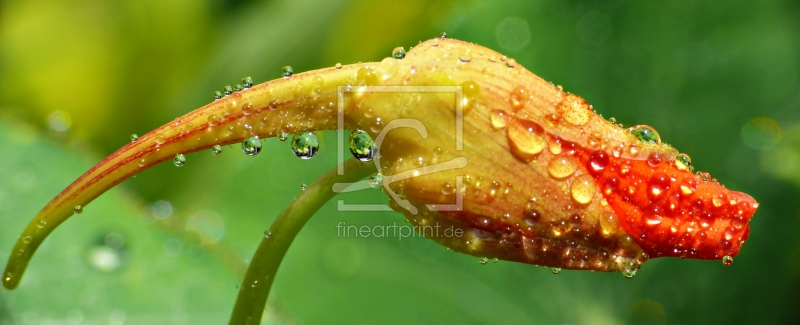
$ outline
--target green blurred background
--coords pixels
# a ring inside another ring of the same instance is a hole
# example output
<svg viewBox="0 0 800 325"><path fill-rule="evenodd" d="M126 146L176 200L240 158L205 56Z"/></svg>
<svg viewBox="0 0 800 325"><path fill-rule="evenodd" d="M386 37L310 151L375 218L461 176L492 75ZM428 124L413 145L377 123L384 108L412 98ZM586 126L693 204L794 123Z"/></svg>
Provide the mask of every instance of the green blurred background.
<svg viewBox="0 0 800 325"><path fill-rule="evenodd" d="M482 266L475 257L453 253L425 239L337 238L336 224L385 225L404 222L398 213L337 213L335 202L328 203L300 233L279 271L264 323L495 324L800 324L800 16L798 1L495 1L277 1L33 0L0 2L0 258L4 263L23 226L57 193L103 157L127 143L132 133L143 134L212 100L211 93L250 74L257 83L280 77L280 67L291 64L296 72L349 63L382 60L397 46L411 47L446 30L448 37L474 42L508 55L536 74L586 98L601 113L626 125L649 124L658 130L663 140L691 155L694 165L733 189L748 192L762 204L751 224L751 238L730 268L717 261L655 259L645 264L633 281L616 274L564 271L556 276L548 269L503 261ZM252 158L227 147L219 157L203 152L187 156L186 166L159 165L109 191L59 228L38 251L20 287L14 291L0 290L0 324L226 324L244 268L271 221L301 188L336 163L335 136L323 133L321 154L309 161L297 161L287 144L274 139L265 142L263 154ZM350 201L386 202L378 190L348 195Z"/></svg>

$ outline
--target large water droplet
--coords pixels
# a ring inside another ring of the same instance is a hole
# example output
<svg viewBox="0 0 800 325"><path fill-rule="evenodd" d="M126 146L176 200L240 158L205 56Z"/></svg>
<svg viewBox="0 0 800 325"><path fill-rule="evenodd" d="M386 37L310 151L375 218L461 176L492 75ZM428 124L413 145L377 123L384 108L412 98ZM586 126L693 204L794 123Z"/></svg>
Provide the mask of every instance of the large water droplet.
<svg viewBox="0 0 800 325"><path fill-rule="evenodd" d="M76 205L75 207L74 205L73 212L76 214L81 214L83 211L83 207L80 205Z"/></svg>
<svg viewBox="0 0 800 325"><path fill-rule="evenodd" d="M728 266L732 265L733 261L733 258L731 256L727 256L727 255L723 257L722 260L723 265Z"/></svg>
<svg viewBox="0 0 800 325"><path fill-rule="evenodd" d="M213 94L213 96L214 100L218 100L222 98L223 97L223 93L220 91L215 91Z"/></svg>
<svg viewBox="0 0 800 325"><path fill-rule="evenodd" d="M676 167L680 170L687 170L691 172L694 172L694 166L692 165L690 157L686 154L685 153L681 153L677 155L675 162Z"/></svg>
<svg viewBox="0 0 800 325"><path fill-rule="evenodd" d="M502 129L507 126L508 118L506 112L502 110L493 110L489 112L489 116L492 127L496 130Z"/></svg>
<svg viewBox="0 0 800 325"><path fill-rule="evenodd" d="M342 64L340 63L336 63L335 65L335 69L337 69L337 70L342 68Z"/></svg>
<svg viewBox="0 0 800 325"><path fill-rule="evenodd" d="M553 177L558 179L562 179L567 177L573 174L576 170L578 166L578 162L574 157L566 155L567 156L558 156L550 160L547 169L549 174Z"/></svg>
<svg viewBox="0 0 800 325"><path fill-rule="evenodd" d="M164 134L159 132L155 135L154 140L156 143L157 144L164 144L166 141L166 137Z"/></svg>
<svg viewBox="0 0 800 325"><path fill-rule="evenodd" d="M256 135L255 137L251 137L242 142L242 151L249 156L257 155L261 151L262 147L262 142Z"/></svg>
<svg viewBox="0 0 800 325"><path fill-rule="evenodd" d="M666 193L670 186L671 181L668 175L659 172L651 176L648 185L647 195L654 200L659 198Z"/></svg>
<svg viewBox="0 0 800 325"><path fill-rule="evenodd" d="M351 134L349 140L349 148L352 155L357 159L361 161L371 161L376 153L377 149L373 140L367 132L362 130L354 130Z"/></svg>
<svg viewBox="0 0 800 325"><path fill-rule="evenodd" d="M519 158L524 161L530 161L546 147L546 138L543 128L537 124L533 122L516 118L512 118L508 126L507 133L508 139L513 153Z"/></svg>
<svg viewBox="0 0 800 325"><path fill-rule="evenodd" d="M184 166L186 159L184 155L179 153L178 155L177 153L173 160L174 165L178 167Z"/></svg>
<svg viewBox="0 0 800 325"><path fill-rule="evenodd" d="M609 163L610 159L607 153L601 151L597 151L590 154L589 165L589 172L595 175L602 173Z"/></svg>
<svg viewBox="0 0 800 325"><path fill-rule="evenodd" d="M658 134L655 129L647 125L639 125L630 128L629 131L637 137L641 141L647 143L657 143L661 142L660 136Z"/></svg>
<svg viewBox="0 0 800 325"><path fill-rule="evenodd" d="M282 76L285 78L291 77L293 74L293 70L291 66L284 66L282 69Z"/></svg>
<svg viewBox="0 0 800 325"><path fill-rule="evenodd" d="M295 134L292 139L291 143L291 147L296 156L302 159L309 159L313 157L317 152L319 148L319 140L316 135L312 132L302 132L304 133Z"/></svg>
<svg viewBox="0 0 800 325"><path fill-rule="evenodd" d="M595 191L594 179L588 174L584 174L579 176L572 181L571 188L571 195L574 201L580 204L584 205L588 204L592 201Z"/></svg>
<svg viewBox="0 0 800 325"><path fill-rule="evenodd" d="M222 147L219 145L214 145L211 149L212 154L217 155L221 153L222 151Z"/></svg>
<svg viewBox="0 0 800 325"><path fill-rule="evenodd" d="M221 120L219 116L215 114L212 114L207 117L208 122L209 126L213 127L219 124Z"/></svg>
<svg viewBox="0 0 800 325"><path fill-rule="evenodd" d="M467 63L471 61L472 60L472 56L470 52L468 51L463 51L459 56L459 61L465 63Z"/></svg>
<svg viewBox="0 0 800 325"><path fill-rule="evenodd" d="M573 125L584 125L588 122L591 108L585 100L579 96L570 93L566 93L561 102L557 106L557 110L564 120Z"/></svg>
<svg viewBox="0 0 800 325"><path fill-rule="evenodd" d="M223 96L228 96L232 94L233 92L233 87L229 86L231 85L227 85L223 87L223 91L221 92L225 95Z"/></svg>
<svg viewBox="0 0 800 325"><path fill-rule="evenodd" d="M392 55L395 59L400 60L405 58L406 54L406 50L402 47L398 47L393 50Z"/></svg>
<svg viewBox="0 0 800 325"><path fill-rule="evenodd" d="M249 76L242 78L242 86L245 88L251 88L253 85L253 79Z"/></svg>

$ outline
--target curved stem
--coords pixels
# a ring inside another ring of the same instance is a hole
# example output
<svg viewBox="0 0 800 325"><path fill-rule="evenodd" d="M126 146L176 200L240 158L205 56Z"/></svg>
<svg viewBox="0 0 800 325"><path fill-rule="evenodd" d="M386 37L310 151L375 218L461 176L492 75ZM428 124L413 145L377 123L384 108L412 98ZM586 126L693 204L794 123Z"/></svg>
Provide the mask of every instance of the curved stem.
<svg viewBox="0 0 800 325"><path fill-rule="evenodd" d="M229 324L256 324L260 323L269 293L278 268L289 247L300 230L319 208L336 194L331 187L336 183L349 183L362 179L375 171L374 164L361 162L352 158L344 163L344 175L338 175L337 171L338 167L334 167L312 183L287 206L275 220L262 240L249 266L238 295Z"/></svg>

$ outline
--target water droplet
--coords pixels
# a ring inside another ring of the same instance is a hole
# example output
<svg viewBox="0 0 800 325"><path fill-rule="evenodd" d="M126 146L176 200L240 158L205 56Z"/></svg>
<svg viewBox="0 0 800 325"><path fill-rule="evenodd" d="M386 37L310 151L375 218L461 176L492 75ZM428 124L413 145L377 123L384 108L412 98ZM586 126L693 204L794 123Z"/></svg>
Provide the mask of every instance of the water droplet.
<svg viewBox="0 0 800 325"><path fill-rule="evenodd" d="M550 175L555 178L559 179L563 179L573 174L576 170L578 166L578 162L574 157L570 156L558 156L550 160L547 168Z"/></svg>
<svg viewBox="0 0 800 325"><path fill-rule="evenodd" d="M337 69L337 70L342 68L342 64L340 63L336 63L335 65L335 69Z"/></svg>
<svg viewBox="0 0 800 325"><path fill-rule="evenodd" d="M270 238L272 234L271 231L267 230L264 233L264 237L268 239Z"/></svg>
<svg viewBox="0 0 800 325"><path fill-rule="evenodd" d="M173 160L174 165L178 167L184 166L186 159L184 155L179 153L178 155L177 153Z"/></svg>
<svg viewBox="0 0 800 325"><path fill-rule="evenodd" d="M282 69L282 76L285 78L291 77L293 74L293 70L291 66L284 66Z"/></svg>
<svg viewBox="0 0 800 325"><path fill-rule="evenodd" d="M660 137L654 128L647 125L640 125L629 128L629 131L637 137L640 141L647 143L660 143L661 141Z"/></svg>
<svg viewBox="0 0 800 325"><path fill-rule="evenodd" d="M664 173L660 173L653 174L649 180L647 194L650 198L654 200L662 196L670 187L670 178Z"/></svg>
<svg viewBox="0 0 800 325"><path fill-rule="evenodd" d="M561 272L561 268L552 268L552 273L555 274L559 274Z"/></svg>
<svg viewBox="0 0 800 325"><path fill-rule="evenodd" d="M300 187L301 191L305 191L307 189L307 185L303 183L302 183Z"/></svg>
<svg viewBox="0 0 800 325"><path fill-rule="evenodd" d="M316 135L312 132L302 132L304 133L295 134L292 139L291 146L293 151L296 156L302 159L309 159L313 157L317 152L319 148L319 140Z"/></svg>
<svg viewBox="0 0 800 325"><path fill-rule="evenodd" d="M286 141L288 138L289 134L282 132L279 134L278 135L278 139L281 141Z"/></svg>
<svg viewBox="0 0 800 325"><path fill-rule="evenodd" d="M382 186L383 184L383 177L381 173L375 173L370 176L368 180L368 184L373 188L377 188Z"/></svg>
<svg viewBox="0 0 800 325"><path fill-rule="evenodd" d="M694 172L694 166L692 165L690 157L686 154L685 153L681 153L679 154L678 154L675 161L676 167L680 170L687 170L691 172Z"/></svg>
<svg viewBox="0 0 800 325"><path fill-rule="evenodd" d="M371 161L376 153L377 149L373 140L367 132L362 130L354 130L351 134L349 140L349 149L352 155L357 159L361 161Z"/></svg>
<svg viewBox="0 0 800 325"><path fill-rule="evenodd" d="M221 153L222 151L222 147L219 145L214 145L211 149L212 154L217 155Z"/></svg>
<svg viewBox="0 0 800 325"><path fill-rule="evenodd" d="M727 255L722 258L722 262L724 266L728 266L732 265L733 262L733 258L731 256L727 256Z"/></svg>
<svg viewBox="0 0 800 325"><path fill-rule="evenodd" d="M459 56L459 60L460 62L467 63L471 61L472 57L470 52L468 51L463 51Z"/></svg>
<svg viewBox="0 0 800 325"><path fill-rule="evenodd" d="M446 32L442 32L440 35L441 40L442 39L445 39L447 37L447 33Z"/></svg>
<svg viewBox="0 0 800 325"><path fill-rule="evenodd" d="M504 128L507 125L508 119L506 112L502 110L492 110L489 114L491 124L494 129L497 130Z"/></svg>
<svg viewBox="0 0 800 325"><path fill-rule="evenodd" d="M83 207L80 205L76 205L73 209L74 213L77 214L81 214L83 211Z"/></svg>
<svg viewBox="0 0 800 325"><path fill-rule="evenodd" d="M492 258L492 262L494 263L498 263L499 261L499 259L495 257L496 258Z"/></svg>
<svg viewBox="0 0 800 325"><path fill-rule="evenodd" d="M243 105L242 106L242 111L243 115L248 116L253 114L254 112L254 108L252 104L251 103L247 103Z"/></svg>
<svg viewBox="0 0 800 325"><path fill-rule="evenodd" d="M221 120L219 116L215 114L212 114L208 116L208 123L211 127L215 126L219 124Z"/></svg>
<svg viewBox="0 0 800 325"><path fill-rule="evenodd" d="M591 107L589 105L583 98L574 94L566 93L562 100L557 106L557 110L564 120L573 125L585 125L589 120L589 115Z"/></svg>
<svg viewBox="0 0 800 325"><path fill-rule="evenodd" d="M260 139L256 136L249 138L242 142L242 150L246 155L251 156L257 155L261 151L262 147L262 143Z"/></svg>
<svg viewBox="0 0 800 325"><path fill-rule="evenodd" d="M527 90L523 87L519 86L514 88L511 92L509 97L509 101L514 111L518 111L520 109L524 107L528 99Z"/></svg>
<svg viewBox="0 0 800 325"><path fill-rule="evenodd" d="M241 84L235 84L233 88L234 92L238 92L244 89L244 86Z"/></svg>
<svg viewBox="0 0 800 325"><path fill-rule="evenodd" d="M37 227L40 228L40 229L45 227L47 223L45 220L41 220L37 222Z"/></svg>
<svg viewBox="0 0 800 325"><path fill-rule="evenodd" d="M166 141L166 137L162 132L161 134L160 132L155 135L154 139L157 145L158 144L164 144Z"/></svg>
<svg viewBox="0 0 800 325"><path fill-rule="evenodd" d="M245 88L251 88L253 85L253 79L249 76L242 78L242 86Z"/></svg>
<svg viewBox="0 0 800 325"><path fill-rule="evenodd" d="M514 68L516 66L516 62L515 59L508 59L506 62L507 67L510 68Z"/></svg>
<svg viewBox="0 0 800 325"><path fill-rule="evenodd" d="M516 118L512 118L508 126L507 133L508 139L513 153L519 158L524 161L530 161L546 147L546 138L543 128L537 124L533 122Z"/></svg>
<svg viewBox="0 0 800 325"><path fill-rule="evenodd" d="M609 163L610 159L607 153L601 151L597 151L590 154L589 165L590 165L589 172L595 175L602 173Z"/></svg>
<svg viewBox="0 0 800 325"><path fill-rule="evenodd" d="M137 134L132 134L130 137L130 141L133 142L137 141L139 137Z"/></svg>
<svg viewBox="0 0 800 325"><path fill-rule="evenodd" d="M31 242L32 240L32 236L28 236L30 235L22 237L22 242L26 244Z"/></svg>
<svg viewBox="0 0 800 325"><path fill-rule="evenodd" d="M589 174L584 174L579 176L572 181L571 188L571 195L574 201L580 204L584 205L588 204L593 200L594 194L596 190L594 184L594 180Z"/></svg>
<svg viewBox="0 0 800 325"><path fill-rule="evenodd" d="M221 92L225 95L223 96L228 96L232 94L233 93L233 89L230 85L226 85L228 86L223 87L223 91Z"/></svg>
<svg viewBox="0 0 800 325"><path fill-rule="evenodd" d="M367 86L377 84L379 80L378 76L374 69L367 67L361 67L356 73L356 84L360 86Z"/></svg>
<svg viewBox="0 0 800 325"><path fill-rule="evenodd" d="M488 258L484 257L480 257L479 259L479 263L482 265L486 265L488 262Z"/></svg>
<svg viewBox="0 0 800 325"><path fill-rule="evenodd" d="M392 55L395 59L400 60L405 58L406 54L406 50L402 47L397 47L392 51Z"/></svg>
<svg viewBox="0 0 800 325"><path fill-rule="evenodd" d="M438 47L439 43L439 40L435 38L436 39L433 39L431 43L432 47Z"/></svg>
<svg viewBox="0 0 800 325"><path fill-rule="evenodd" d="M218 100L222 98L223 97L223 93L220 91L215 91L214 93L213 91L213 96L214 100Z"/></svg>

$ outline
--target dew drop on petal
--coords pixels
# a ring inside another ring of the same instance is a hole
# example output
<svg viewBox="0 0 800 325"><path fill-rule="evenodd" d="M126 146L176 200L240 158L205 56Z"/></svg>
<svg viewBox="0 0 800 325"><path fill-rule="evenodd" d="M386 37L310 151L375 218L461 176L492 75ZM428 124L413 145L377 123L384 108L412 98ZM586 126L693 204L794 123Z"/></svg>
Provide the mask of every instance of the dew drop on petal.
<svg viewBox="0 0 800 325"><path fill-rule="evenodd" d="M289 134L287 133L282 132L278 134L278 139L281 141L286 141L288 138Z"/></svg>
<svg viewBox="0 0 800 325"><path fill-rule="evenodd" d="M74 205L73 212L76 214L81 214L83 211L83 207L80 205L76 205L75 207Z"/></svg>
<svg viewBox="0 0 800 325"><path fill-rule="evenodd" d="M557 106L557 110L562 117L570 124L578 126L585 125L589 120L591 108L585 100L579 96L570 93L566 93L561 101Z"/></svg>
<svg viewBox="0 0 800 325"><path fill-rule="evenodd" d="M459 61L463 63L467 63L471 61L472 59L471 53L468 51L463 51L459 56Z"/></svg>
<svg viewBox="0 0 800 325"><path fill-rule="evenodd" d="M177 153L173 160L174 165L178 167L181 167L185 165L185 161L186 161L185 155L179 153L178 155Z"/></svg>
<svg viewBox="0 0 800 325"><path fill-rule="evenodd" d="M340 63L336 63L334 67L336 68L334 69L338 69L337 70L342 68L342 64Z"/></svg>
<svg viewBox="0 0 800 325"><path fill-rule="evenodd" d="M647 143L657 143L661 142L660 136L655 129L647 125L640 125L629 128L629 131L637 137L640 141Z"/></svg>
<svg viewBox="0 0 800 325"><path fill-rule="evenodd" d="M694 166L692 165L690 157L686 154L685 153L681 153L677 155L675 162L676 167L680 170L687 170L691 172L694 172Z"/></svg>
<svg viewBox="0 0 800 325"><path fill-rule="evenodd" d="M351 134L349 140L349 149L352 155L357 159L361 161L371 161L375 155L377 151L377 149L373 140L367 132L362 130L354 130Z"/></svg>
<svg viewBox="0 0 800 325"><path fill-rule="evenodd" d="M524 161L530 161L546 147L547 143L546 136L542 127L535 123L530 121L516 118L512 118L507 129L507 134L511 150L518 158Z"/></svg>
<svg viewBox="0 0 800 325"><path fill-rule="evenodd" d="M578 164L577 160L573 157L567 155L563 156L559 155L550 160L547 167L548 173L553 177L557 179L563 179L573 174L577 170Z"/></svg>
<svg viewBox="0 0 800 325"><path fill-rule="evenodd" d="M136 134L132 134L130 137L130 141L132 142L136 142L139 138L140 137Z"/></svg>
<svg viewBox="0 0 800 325"><path fill-rule="evenodd" d="M242 86L245 88L251 88L253 85L253 79L249 76L242 78Z"/></svg>
<svg viewBox="0 0 800 325"><path fill-rule="evenodd" d="M221 120L219 116L215 114L212 114L208 116L208 125L212 127L217 125L219 124Z"/></svg>
<svg viewBox="0 0 800 325"><path fill-rule="evenodd" d="M393 50L392 55L395 59L400 60L404 59L406 55L406 50L402 47L398 47Z"/></svg>
<svg viewBox="0 0 800 325"><path fill-rule="evenodd" d="M155 142L160 145L160 144L164 144L166 141L166 137L162 132L161 134L160 132L156 134L154 138Z"/></svg>
<svg viewBox="0 0 800 325"><path fill-rule="evenodd" d="M589 174L584 174L579 176L572 181L571 188L571 195L574 201L580 204L584 205L589 204L592 200L596 189L594 185L594 180Z"/></svg>
<svg viewBox="0 0 800 325"><path fill-rule="evenodd" d="M222 151L222 147L219 145L214 145L211 149L212 154L217 155L221 153Z"/></svg>
<svg viewBox="0 0 800 325"><path fill-rule="evenodd" d="M245 154L249 156L254 156L261 152L262 147L262 143L260 139L256 136L249 138L242 142L242 150Z"/></svg>
<svg viewBox="0 0 800 325"><path fill-rule="evenodd" d="M293 70L291 66L284 66L282 69L282 76L285 78L291 77L293 74Z"/></svg>
<svg viewBox="0 0 800 325"><path fill-rule="evenodd" d="M218 100L223 97L223 93L220 91L215 91L213 94L213 96L214 100Z"/></svg>
<svg viewBox="0 0 800 325"><path fill-rule="evenodd" d="M233 87L229 86L231 85L226 85L228 86L223 87L223 91L222 92L224 96L228 96L232 94L233 92Z"/></svg>
<svg viewBox="0 0 800 325"><path fill-rule="evenodd" d="M733 258L731 256L727 256L727 255L722 258L722 262L724 266L728 266L732 265L733 262Z"/></svg>
<svg viewBox="0 0 800 325"><path fill-rule="evenodd" d="M560 273L562 269L560 268L552 268L551 270L553 274L558 274Z"/></svg>
<svg viewBox="0 0 800 325"><path fill-rule="evenodd" d="M508 117L505 111L501 110L492 110L489 114L490 121L492 126L496 131L503 128L507 126L508 121Z"/></svg>
<svg viewBox="0 0 800 325"><path fill-rule="evenodd" d="M317 152L319 148L319 140L316 135L312 132L302 132L294 135L291 142L291 146L292 150L296 156L302 159L309 159L313 157Z"/></svg>

